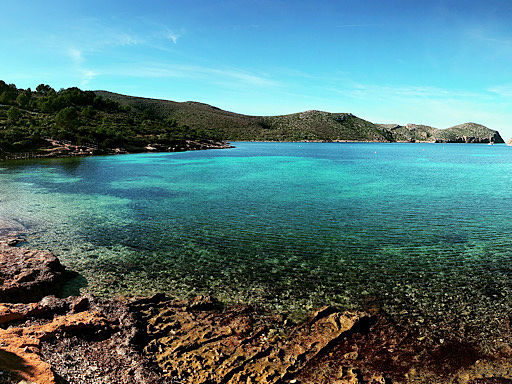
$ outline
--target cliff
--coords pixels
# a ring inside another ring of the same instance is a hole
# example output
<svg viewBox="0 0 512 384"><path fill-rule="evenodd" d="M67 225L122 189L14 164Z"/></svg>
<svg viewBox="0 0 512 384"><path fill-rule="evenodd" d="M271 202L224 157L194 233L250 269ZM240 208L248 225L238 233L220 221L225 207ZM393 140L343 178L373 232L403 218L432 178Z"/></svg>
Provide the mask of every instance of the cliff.
<svg viewBox="0 0 512 384"><path fill-rule="evenodd" d="M394 141L420 142L457 143L505 143L498 131L492 130L482 125L470 122L444 129L440 129L424 125L408 124L404 126L398 125L392 125L380 124L380 126L389 130L392 134Z"/></svg>

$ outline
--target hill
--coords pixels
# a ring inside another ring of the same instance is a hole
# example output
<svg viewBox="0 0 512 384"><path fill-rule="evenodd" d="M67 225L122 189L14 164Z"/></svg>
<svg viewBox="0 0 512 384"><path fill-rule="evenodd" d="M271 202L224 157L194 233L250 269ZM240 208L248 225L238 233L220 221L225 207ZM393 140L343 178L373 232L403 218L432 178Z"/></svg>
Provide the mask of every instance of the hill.
<svg viewBox="0 0 512 384"><path fill-rule="evenodd" d="M239 141L305 141L314 140L325 141L347 140L366 141L391 141L389 133L374 124L347 113L330 113L318 111L309 111L287 115L277 116L251 116L225 111L213 106L196 102L178 102L127 96L104 91L94 91L106 99L114 101L125 107L130 107L140 111L148 111L155 116L174 119L177 123L194 128L208 129L209 131L226 140Z"/></svg>
<svg viewBox="0 0 512 384"><path fill-rule="evenodd" d="M402 125L375 124L348 113L331 113L319 111L310 111L278 116L249 116L226 111L206 104L195 102L178 102L127 96L104 91L83 91L75 87L56 91L48 85L40 84L35 91L28 89L19 89L13 84L7 84L0 80L0 158L78 155L146 151L170 151L227 147L226 141L373 141L381 142L410 141L481 143L488 142L503 143L502 139L498 132L474 123L468 123L441 130L436 128L412 124Z"/></svg>
<svg viewBox="0 0 512 384"><path fill-rule="evenodd" d="M505 143L498 132L479 124L469 122L444 129L440 129L424 125L408 124L404 126L398 125L380 124L380 126L391 131L395 141L428 142L463 143Z"/></svg>
<svg viewBox="0 0 512 384"><path fill-rule="evenodd" d="M216 141L217 137L213 132L180 125L175 120L158 117L149 110L141 111L118 103L89 91L83 91L75 87L56 91L48 85L40 84L35 91L28 89L19 89L14 85L0 81L0 158L64 156L158 150L169 151L225 147L226 145Z"/></svg>
<svg viewBox="0 0 512 384"><path fill-rule="evenodd" d="M349 113L331 113L319 111L310 111L278 116L251 116L225 111L213 106L196 102L178 102L121 95L105 91L95 91L96 94L125 106L141 111L148 111L152 114L161 118L171 118L179 124L198 129L205 129L223 140L242 141L333 141L422 142L486 143L490 141L497 143L504 143L498 132L474 123L467 123L444 129L440 129L422 125L408 124L404 126L393 124L375 124L357 117Z"/></svg>

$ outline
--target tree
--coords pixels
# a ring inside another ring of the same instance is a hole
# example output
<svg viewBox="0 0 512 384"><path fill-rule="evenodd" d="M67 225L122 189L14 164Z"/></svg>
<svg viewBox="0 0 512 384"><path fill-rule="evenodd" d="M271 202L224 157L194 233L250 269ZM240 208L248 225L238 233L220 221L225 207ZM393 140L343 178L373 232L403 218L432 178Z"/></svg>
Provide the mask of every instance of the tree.
<svg viewBox="0 0 512 384"><path fill-rule="evenodd" d="M9 89L9 86L2 80L0 80L0 94Z"/></svg>
<svg viewBox="0 0 512 384"><path fill-rule="evenodd" d="M20 93L16 99L17 104L21 107L24 108L28 105L30 101L30 97L25 93Z"/></svg>
<svg viewBox="0 0 512 384"><path fill-rule="evenodd" d="M85 107L82 107L81 111L81 115L85 117L91 118L95 116L96 112L92 106L90 105L89 105Z"/></svg>
<svg viewBox="0 0 512 384"><path fill-rule="evenodd" d="M68 129L75 128L78 124L78 113L74 107L67 107L58 112L55 119L56 123L59 128Z"/></svg>
<svg viewBox="0 0 512 384"><path fill-rule="evenodd" d="M45 84L41 84L37 86L36 89L37 92L44 95L44 94L55 93L55 90L48 85Z"/></svg>
<svg viewBox="0 0 512 384"><path fill-rule="evenodd" d="M0 104L11 104L15 101L16 97L16 93L15 92L11 90L7 90L0 94Z"/></svg>
<svg viewBox="0 0 512 384"><path fill-rule="evenodd" d="M15 107L11 107L7 112L7 117L10 123L16 123L20 117L21 115L21 113L19 109Z"/></svg>

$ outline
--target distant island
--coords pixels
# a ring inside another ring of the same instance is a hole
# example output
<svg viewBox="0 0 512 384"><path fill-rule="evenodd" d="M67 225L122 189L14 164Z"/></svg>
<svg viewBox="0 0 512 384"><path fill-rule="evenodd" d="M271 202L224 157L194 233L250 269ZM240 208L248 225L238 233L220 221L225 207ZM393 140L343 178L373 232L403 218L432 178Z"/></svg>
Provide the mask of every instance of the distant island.
<svg viewBox="0 0 512 384"><path fill-rule="evenodd" d="M46 157L157 151L177 151L195 149L224 148L229 147L226 141L312 141L329 142L352 141L375 142L431 142L454 143L505 143L499 133L479 124L467 123L444 129L439 129L423 125L376 124L357 117L350 113L331 113L319 111L309 111L279 116L251 116L225 111L210 105L196 102L177 102L128 96L105 91L83 91L75 87L56 91L48 85L40 84L35 90L19 88L0 80L0 158Z"/></svg>

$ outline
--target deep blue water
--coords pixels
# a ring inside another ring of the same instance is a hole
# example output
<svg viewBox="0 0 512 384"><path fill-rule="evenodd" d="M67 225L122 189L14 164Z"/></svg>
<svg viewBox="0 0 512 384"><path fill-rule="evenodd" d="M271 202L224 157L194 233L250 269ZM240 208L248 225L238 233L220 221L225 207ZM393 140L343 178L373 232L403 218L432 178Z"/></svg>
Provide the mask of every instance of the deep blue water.
<svg viewBox="0 0 512 384"><path fill-rule="evenodd" d="M0 170L0 216L24 223L29 246L52 249L69 268L79 271L87 280L86 290L107 295L162 292L180 295L211 293L228 302L248 302L299 315L327 302L345 308L360 308L375 305L427 325L442 316L445 321L479 327L484 323L497 325L512 308L512 203L512 148L502 145L343 143L234 143L235 149L155 154L143 154L3 163Z"/></svg>

